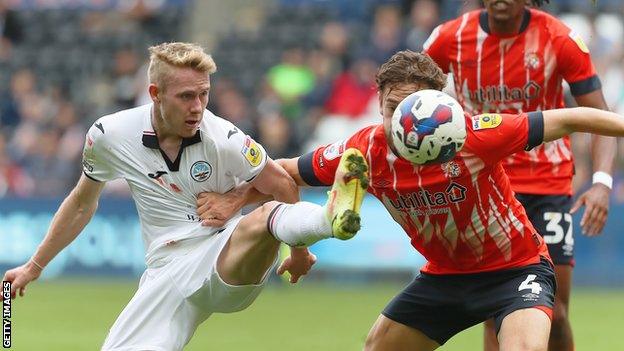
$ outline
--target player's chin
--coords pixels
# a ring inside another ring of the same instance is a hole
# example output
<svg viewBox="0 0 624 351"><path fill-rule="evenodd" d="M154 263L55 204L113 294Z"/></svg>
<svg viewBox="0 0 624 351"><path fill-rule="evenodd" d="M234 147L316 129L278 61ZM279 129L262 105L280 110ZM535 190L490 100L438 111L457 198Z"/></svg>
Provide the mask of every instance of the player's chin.
<svg viewBox="0 0 624 351"><path fill-rule="evenodd" d="M180 132L181 136L186 137L186 138L191 137L195 135L199 127L199 123L185 123Z"/></svg>

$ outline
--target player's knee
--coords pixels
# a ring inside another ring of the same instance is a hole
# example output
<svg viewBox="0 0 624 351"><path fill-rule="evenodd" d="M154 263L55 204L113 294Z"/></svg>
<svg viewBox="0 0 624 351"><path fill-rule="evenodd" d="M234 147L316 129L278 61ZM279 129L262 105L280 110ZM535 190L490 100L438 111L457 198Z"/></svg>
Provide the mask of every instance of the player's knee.
<svg viewBox="0 0 624 351"><path fill-rule="evenodd" d="M541 340L538 338L524 338L520 344L518 348L513 348L514 350L533 351L546 351L548 347L548 343L547 339L543 340Z"/></svg>
<svg viewBox="0 0 624 351"><path fill-rule="evenodd" d="M553 309L553 313L552 328L556 328L560 325L564 325L568 323L568 308L567 304L560 300L557 300L555 304Z"/></svg>
<svg viewBox="0 0 624 351"><path fill-rule="evenodd" d="M380 350L379 346L383 345L383 341L384 337L388 334L389 329L382 324L381 325L378 321L372 328L369 333L366 339L365 344L364 351L371 351Z"/></svg>
<svg viewBox="0 0 624 351"><path fill-rule="evenodd" d="M377 345L380 338L374 331L371 331L368 335L365 342L364 351L373 351L377 349L376 346Z"/></svg>
<svg viewBox="0 0 624 351"><path fill-rule="evenodd" d="M271 201L260 206L250 213L239 223L238 230L249 234L263 234L267 232L267 221L269 217L271 212L275 207L278 203L274 201Z"/></svg>

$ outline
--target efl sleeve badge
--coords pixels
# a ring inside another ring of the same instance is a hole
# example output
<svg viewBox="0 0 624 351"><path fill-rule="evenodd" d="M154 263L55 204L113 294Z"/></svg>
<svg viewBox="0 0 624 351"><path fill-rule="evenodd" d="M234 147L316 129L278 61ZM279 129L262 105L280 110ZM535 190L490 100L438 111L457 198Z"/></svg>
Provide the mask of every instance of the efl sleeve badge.
<svg viewBox="0 0 624 351"><path fill-rule="evenodd" d="M260 165L262 161L263 157L261 149L255 141L248 136L247 135L241 152L252 167L256 167Z"/></svg>
<svg viewBox="0 0 624 351"><path fill-rule="evenodd" d="M476 131L484 129L490 129L498 127L502 121L502 116L499 114L491 114L483 114L472 117L473 130Z"/></svg>

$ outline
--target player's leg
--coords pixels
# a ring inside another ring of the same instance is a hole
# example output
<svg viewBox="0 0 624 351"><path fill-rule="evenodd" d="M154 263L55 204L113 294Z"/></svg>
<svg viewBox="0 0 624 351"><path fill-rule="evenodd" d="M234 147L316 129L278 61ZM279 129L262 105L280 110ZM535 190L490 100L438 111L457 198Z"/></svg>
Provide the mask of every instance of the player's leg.
<svg viewBox="0 0 624 351"><path fill-rule="evenodd" d="M548 347L548 342L551 320L544 311L537 308L526 308L512 312L504 318L498 336L501 351L546 351Z"/></svg>
<svg viewBox="0 0 624 351"><path fill-rule="evenodd" d="M191 304L187 303L181 294L178 285L171 279L176 270L175 263L169 262L163 266L154 268L148 268L143 275L138 289L130 301L117 318L110 330L102 347L102 351L131 350L181 350L187 344L197 327L208 315Z"/></svg>
<svg viewBox="0 0 624 351"><path fill-rule="evenodd" d="M493 319L489 319L484 322L484 351L499 351L498 339L495 330L495 324Z"/></svg>
<svg viewBox="0 0 624 351"><path fill-rule="evenodd" d="M550 255L555 265L555 272L557 285L549 345L549 351L574 351L573 336L568 316L569 303L572 277L572 268L574 263L573 248L574 244L570 212L571 200L568 196L548 196L521 194L517 194L517 198L524 206L529 218L539 234L543 236L548 246ZM484 324L484 351L498 351L499 349L493 322L489 321Z"/></svg>
<svg viewBox="0 0 624 351"><path fill-rule="evenodd" d="M433 275L425 273L421 273L388 304L370 331L366 341L365 351L392 350L434 350L458 333L486 319L479 318L465 308L465 300L471 298L464 295L473 282L462 275Z"/></svg>
<svg viewBox="0 0 624 351"><path fill-rule="evenodd" d="M381 314L368 334L364 350L369 351L425 351L434 350L440 346L438 343L432 340L418 330L394 321Z"/></svg>
<svg viewBox="0 0 624 351"><path fill-rule="evenodd" d="M548 349L551 351L574 351L573 335L571 326L568 315L572 277L572 266L568 264L558 264L554 266L557 284L557 290L555 296L555 304L553 314L553 319L551 329Z"/></svg>
<svg viewBox="0 0 624 351"><path fill-rule="evenodd" d="M500 272L500 281L491 287L488 293L496 309L488 315L494 317L500 351L525 350L547 350L554 305L556 285L554 272L552 264L543 257L540 263L520 268L511 269Z"/></svg>
<svg viewBox="0 0 624 351"><path fill-rule="evenodd" d="M549 351L574 351L573 336L568 316L568 309L570 297L572 277L572 271L574 263L574 244L572 218L569 212L571 207L572 201L569 196L526 196L519 197L526 209L532 223L536 229L543 237L548 246L549 253L555 265L555 273L557 285L549 345Z"/></svg>
<svg viewBox="0 0 624 351"><path fill-rule="evenodd" d="M225 283L233 285L258 284L275 261L280 241L293 246L308 246L319 240L331 237L347 239L353 236L360 228L359 210L368 184L368 168L362 154L357 149L347 149L341 159L333 186L325 206L304 202L289 204L270 202L253 211L242 219L232 234L231 238L220 253L217 265L217 271Z"/></svg>

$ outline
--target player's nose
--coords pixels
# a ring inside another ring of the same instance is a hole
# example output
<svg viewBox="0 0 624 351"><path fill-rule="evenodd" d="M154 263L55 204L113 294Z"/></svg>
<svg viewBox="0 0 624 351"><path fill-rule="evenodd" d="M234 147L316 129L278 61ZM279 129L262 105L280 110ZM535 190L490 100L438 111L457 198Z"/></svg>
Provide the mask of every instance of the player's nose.
<svg viewBox="0 0 624 351"><path fill-rule="evenodd" d="M200 97L196 97L191 105L190 110L191 113L196 114L202 113L203 109L205 108L204 103Z"/></svg>

